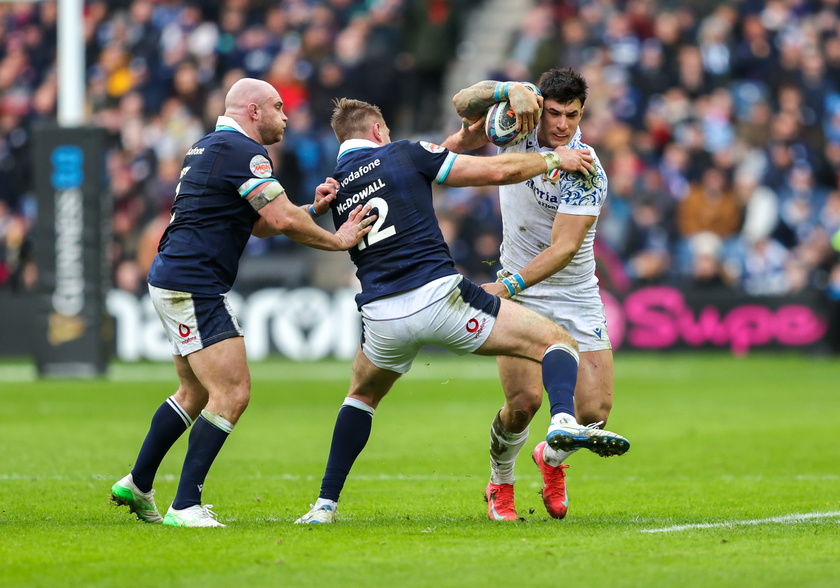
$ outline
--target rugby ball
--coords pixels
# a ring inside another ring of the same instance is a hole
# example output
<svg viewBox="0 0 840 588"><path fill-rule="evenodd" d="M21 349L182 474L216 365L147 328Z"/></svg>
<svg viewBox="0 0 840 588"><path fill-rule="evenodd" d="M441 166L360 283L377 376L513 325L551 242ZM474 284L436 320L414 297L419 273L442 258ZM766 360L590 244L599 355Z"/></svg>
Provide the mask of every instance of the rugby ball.
<svg viewBox="0 0 840 588"><path fill-rule="evenodd" d="M516 130L516 119L515 114L508 100L495 103L488 108L485 118L485 132L489 140L494 144L501 147L507 147L515 145L524 140L527 134ZM524 83L529 89L539 95L539 90L535 85L528 83Z"/></svg>

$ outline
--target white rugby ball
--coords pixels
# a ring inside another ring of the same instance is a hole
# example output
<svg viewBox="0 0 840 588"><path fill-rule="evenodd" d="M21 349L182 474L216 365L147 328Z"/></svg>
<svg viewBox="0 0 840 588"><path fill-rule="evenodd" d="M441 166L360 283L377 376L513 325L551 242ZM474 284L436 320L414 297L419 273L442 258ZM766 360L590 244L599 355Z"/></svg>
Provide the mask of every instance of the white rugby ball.
<svg viewBox="0 0 840 588"><path fill-rule="evenodd" d="M525 133L516 131L516 120L514 112L508 101L502 101L494 104L488 109L485 119L485 131L488 138L492 143L498 146L511 146L521 142L525 137Z"/></svg>
<svg viewBox="0 0 840 588"><path fill-rule="evenodd" d="M516 130L516 119L515 114L508 100L495 103L488 108L485 118L485 132L489 140L494 144L501 147L507 147L515 145L523 141L528 134ZM524 83L529 89L540 96L540 90L534 85L530 83Z"/></svg>

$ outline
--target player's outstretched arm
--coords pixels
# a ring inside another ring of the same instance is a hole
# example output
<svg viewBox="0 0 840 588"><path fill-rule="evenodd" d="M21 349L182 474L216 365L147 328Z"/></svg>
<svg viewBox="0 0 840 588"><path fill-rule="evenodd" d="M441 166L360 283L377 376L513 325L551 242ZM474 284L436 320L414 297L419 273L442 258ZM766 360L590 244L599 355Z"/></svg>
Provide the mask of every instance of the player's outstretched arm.
<svg viewBox="0 0 840 588"><path fill-rule="evenodd" d="M274 181L259 185L247 199L259 213L261 218L256 222L252 230L253 235L263 238L282 234L303 245L324 250L346 250L356 245L369 230L376 218L375 214L367 217L371 207L357 207L336 233L330 233L316 224L307 209L294 205L287 197L285 191L278 182Z"/></svg>
<svg viewBox="0 0 840 588"><path fill-rule="evenodd" d="M453 187L497 185L513 184L524 181L556 167L551 165L544 157L537 153L508 153L490 157L460 155L454 160L451 170L442 184Z"/></svg>
<svg viewBox="0 0 840 588"><path fill-rule="evenodd" d="M443 184L454 187L494 185L504 185L518 183L548 171L559 169L566 171L575 171L587 174L594 172L592 154L586 149L570 149L559 147L553 151L534 153L506 153L491 157L484 157L460 155L456 158L448 175Z"/></svg>

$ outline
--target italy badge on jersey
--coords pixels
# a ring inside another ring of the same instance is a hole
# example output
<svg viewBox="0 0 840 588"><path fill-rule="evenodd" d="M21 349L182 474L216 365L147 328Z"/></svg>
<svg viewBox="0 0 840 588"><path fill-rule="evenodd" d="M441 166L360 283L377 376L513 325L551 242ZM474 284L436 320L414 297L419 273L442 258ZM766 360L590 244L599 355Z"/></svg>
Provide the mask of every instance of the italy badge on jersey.
<svg viewBox="0 0 840 588"><path fill-rule="evenodd" d="M543 174L543 179L546 181L556 185L558 182L562 173L562 169L554 169L549 171L548 171Z"/></svg>

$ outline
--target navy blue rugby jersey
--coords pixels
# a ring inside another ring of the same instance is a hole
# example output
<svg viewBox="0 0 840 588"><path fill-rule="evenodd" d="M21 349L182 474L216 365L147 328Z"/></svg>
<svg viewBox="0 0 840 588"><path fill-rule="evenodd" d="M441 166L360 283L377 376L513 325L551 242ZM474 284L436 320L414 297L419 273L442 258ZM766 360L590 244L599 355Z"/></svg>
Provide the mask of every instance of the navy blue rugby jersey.
<svg viewBox="0 0 840 588"><path fill-rule="evenodd" d="M203 294L217 294L229 292L237 275L240 259L255 223L260 216L245 198L252 189L263 182L275 180L266 149L238 129L232 120L221 117L216 130L198 141L186 154L172 210L171 220L160 241L158 253L150 269L147 282L159 288Z"/></svg>
<svg viewBox="0 0 840 588"><path fill-rule="evenodd" d="M457 155L439 146L423 142L397 141L380 147L366 140L351 140L342 144L334 177L340 184L337 197L331 205L334 223L337 228L346 221L351 211L359 204L371 204L377 217L372 229L359 245L348 250L362 285L362 292L355 298L359 307L373 300L419 287L435 279L457 273L453 259L443 237L434 211L431 184L444 182Z"/></svg>

